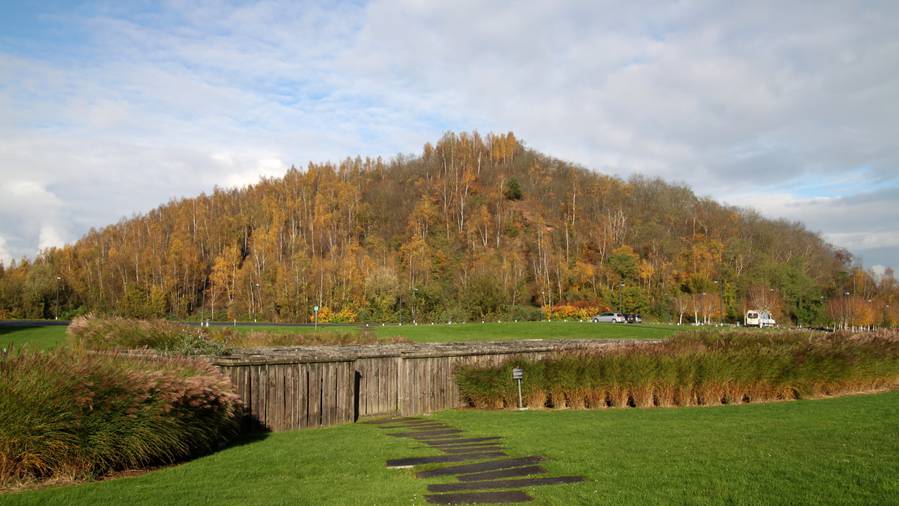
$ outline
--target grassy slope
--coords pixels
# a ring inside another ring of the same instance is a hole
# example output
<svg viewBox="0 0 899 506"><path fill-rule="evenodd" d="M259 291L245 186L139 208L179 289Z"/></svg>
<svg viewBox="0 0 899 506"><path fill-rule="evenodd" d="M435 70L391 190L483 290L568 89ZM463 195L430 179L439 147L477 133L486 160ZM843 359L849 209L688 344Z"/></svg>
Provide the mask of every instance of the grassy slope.
<svg viewBox="0 0 899 506"><path fill-rule="evenodd" d="M45 350L54 348L65 343L66 337L66 326L31 327L33 328L10 327L0 326L0 348L6 348L11 344L17 348L25 346L33 350Z"/></svg>
<svg viewBox="0 0 899 506"><path fill-rule="evenodd" d="M771 503L890 504L899 493L899 392L878 395L774 404L672 409L542 412L448 411L434 416L475 433L506 436L508 448L516 455L540 454L551 458L546 465L554 474L583 474L588 483L532 489L538 504ZM385 459L435 453L410 441L386 437L376 428L360 424L276 434L189 463L140 476L78 486L60 487L2 496L0 502L12 504L88 504L111 503L156 504L189 503L241 504L422 504L427 484L436 481L415 479L409 471L385 470Z"/></svg>

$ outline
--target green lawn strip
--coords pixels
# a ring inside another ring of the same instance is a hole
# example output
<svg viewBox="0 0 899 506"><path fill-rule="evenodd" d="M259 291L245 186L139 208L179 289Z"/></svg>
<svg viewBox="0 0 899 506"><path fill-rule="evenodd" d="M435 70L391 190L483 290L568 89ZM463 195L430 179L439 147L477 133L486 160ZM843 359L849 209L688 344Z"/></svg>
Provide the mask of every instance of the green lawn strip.
<svg viewBox="0 0 899 506"><path fill-rule="evenodd" d="M336 505L359 504L422 504L427 483L413 478L410 470L387 469L386 459L439 454L434 450L413 448L417 446L413 441L387 437L373 426L357 424L328 428L269 434L260 439L247 437L239 444L198 460L137 476L73 486L62 486L0 496L1 504L58 504L62 505L127 504L169 505L174 504L323 504Z"/></svg>
<svg viewBox="0 0 899 506"><path fill-rule="evenodd" d="M889 504L899 492L899 391L885 394L771 404L670 409L633 409L586 411L485 411L459 410L437 413L434 418L466 430L467 435L502 436L512 456L543 455L549 459L543 464L552 476L584 475L586 483L535 487L527 491L537 499L536 504L766 504L770 503ZM246 504L422 504L427 485L451 480L416 480L410 470L386 470L386 459L439 454L408 439L389 437L372 425L356 424L331 428L272 434L181 465L138 476L76 486L57 487L0 496L0 504L89 504L112 503L154 504L191 503Z"/></svg>
<svg viewBox="0 0 899 506"><path fill-rule="evenodd" d="M769 404L691 408L552 412L544 411L510 412L456 411L438 414L440 420L478 433L504 435L512 455L544 455L550 459L544 466L554 475L585 475L590 483L534 488L530 493L542 504L583 504L597 502L612 504L722 504L726 503L785 504L889 504L899 495L899 391L885 394Z"/></svg>
<svg viewBox="0 0 899 506"><path fill-rule="evenodd" d="M66 340L66 326L28 327L12 327L0 326L0 348L5 348L12 344L15 348L26 347L31 350L47 350L55 348L64 344Z"/></svg>

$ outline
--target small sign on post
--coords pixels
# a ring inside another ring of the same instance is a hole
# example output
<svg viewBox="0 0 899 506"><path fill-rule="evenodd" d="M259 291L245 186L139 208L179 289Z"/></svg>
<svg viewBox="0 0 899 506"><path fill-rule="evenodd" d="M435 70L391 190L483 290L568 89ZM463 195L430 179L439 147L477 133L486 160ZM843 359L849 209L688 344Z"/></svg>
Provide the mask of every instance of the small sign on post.
<svg viewBox="0 0 899 506"><path fill-rule="evenodd" d="M513 380L517 381L519 406L518 410L524 410L522 398L521 387L521 380L522 382L524 372L522 368L518 367L514 367L512 372Z"/></svg>
<svg viewBox="0 0 899 506"><path fill-rule="evenodd" d="M313 308L314 316L314 331L317 331L317 317L319 310L319 306L314 304Z"/></svg>

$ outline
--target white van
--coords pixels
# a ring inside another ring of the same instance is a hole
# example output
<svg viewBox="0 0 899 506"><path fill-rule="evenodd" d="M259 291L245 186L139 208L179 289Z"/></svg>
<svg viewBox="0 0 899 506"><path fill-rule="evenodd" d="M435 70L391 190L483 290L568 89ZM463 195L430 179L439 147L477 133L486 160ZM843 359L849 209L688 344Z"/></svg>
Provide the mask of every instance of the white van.
<svg viewBox="0 0 899 506"><path fill-rule="evenodd" d="M754 326L762 328L767 327L772 327L776 325L776 321L775 320L769 311L749 310L746 314L744 321L744 326Z"/></svg>

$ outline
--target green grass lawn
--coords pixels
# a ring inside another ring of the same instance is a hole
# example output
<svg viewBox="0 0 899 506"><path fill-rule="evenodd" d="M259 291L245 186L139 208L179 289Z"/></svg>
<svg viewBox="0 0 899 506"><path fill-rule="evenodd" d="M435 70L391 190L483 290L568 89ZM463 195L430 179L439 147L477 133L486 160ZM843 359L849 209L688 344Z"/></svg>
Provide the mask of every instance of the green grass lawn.
<svg viewBox="0 0 899 506"><path fill-rule="evenodd" d="M17 349L24 347L33 350L46 350L54 348L64 344L66 340L66 326L28 327L14 327L0 326L0 348L7 348L11 345Z"/></svg>
<svg viewBox="0 0 899 506"><path fill-rule="evenodd" d="M885 394L772 404L670 409L528 412L455 410L433 416L475 434L504 436L509 452L515 456L542 455L550 459L544 465L553 475L584 474L586 483L540 487L529 490L539 504L894 504L899 492L899 391ZM356 424L323 429L288 432L247 439L213 455L139 476L74 486L55 487L0 496L0 504L275 504L396 505L422 504L427 485L439 481L416 479L410 470L386 470L386 459L438 454L410 440L387 437L378 427Z"/></svg>

